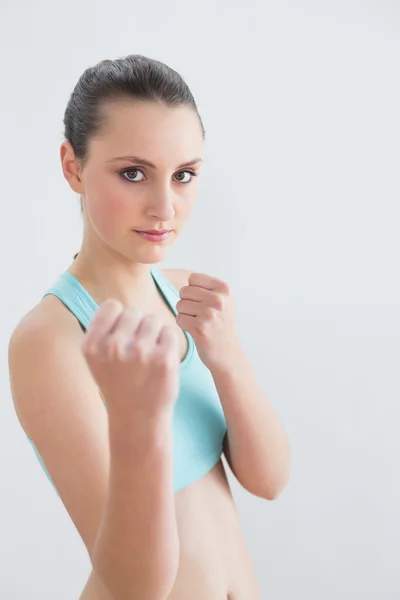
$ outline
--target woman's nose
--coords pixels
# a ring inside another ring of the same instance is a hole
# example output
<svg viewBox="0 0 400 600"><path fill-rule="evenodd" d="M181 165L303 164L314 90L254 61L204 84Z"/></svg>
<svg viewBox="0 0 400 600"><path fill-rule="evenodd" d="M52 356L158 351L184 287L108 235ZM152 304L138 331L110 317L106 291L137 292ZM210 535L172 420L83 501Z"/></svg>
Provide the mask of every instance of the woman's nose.
<svg viewBox="0 0 400 600"><path fill-rule="evenodd" d="M160 221L166 222L171 221L175 214L173 199L173 194L172 190L163 190L160 192L158 192L153 195L147 209L147 214L152 217L156 218Z"/></svg>

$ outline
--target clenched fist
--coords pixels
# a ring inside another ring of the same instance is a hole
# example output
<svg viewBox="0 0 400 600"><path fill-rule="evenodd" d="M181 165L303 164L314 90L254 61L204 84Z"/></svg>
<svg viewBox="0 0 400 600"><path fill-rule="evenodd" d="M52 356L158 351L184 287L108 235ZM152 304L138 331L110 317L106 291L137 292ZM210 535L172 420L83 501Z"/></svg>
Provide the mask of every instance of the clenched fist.
<svg viewBox="0 0 400 600"><path fill-rule="evenodd" d="M91 320L82 343L82 351L91 372L109 409L117 411L122 418L138 412L152 416L158 415L160 411L170 410L178 394L180 357L178 336L172 327L164 325L157 315L145 315L135 307L125 308L119 300L110 299L101 304Z"/></svg>

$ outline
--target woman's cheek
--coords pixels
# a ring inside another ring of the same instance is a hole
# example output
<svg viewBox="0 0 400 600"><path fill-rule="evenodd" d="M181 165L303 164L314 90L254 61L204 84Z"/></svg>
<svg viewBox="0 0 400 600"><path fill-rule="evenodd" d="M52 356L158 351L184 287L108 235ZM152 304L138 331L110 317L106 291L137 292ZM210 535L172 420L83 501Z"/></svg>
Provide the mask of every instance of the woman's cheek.
<svg viewBox="0 0 400 600"><path fill-rule="evenodd" d="M122 199L115 196L107 195L96 201L92 209L92 215L93 223L98 230L104 235L107 236L119 231L125 224L126 227L126 206Z"/></svg>

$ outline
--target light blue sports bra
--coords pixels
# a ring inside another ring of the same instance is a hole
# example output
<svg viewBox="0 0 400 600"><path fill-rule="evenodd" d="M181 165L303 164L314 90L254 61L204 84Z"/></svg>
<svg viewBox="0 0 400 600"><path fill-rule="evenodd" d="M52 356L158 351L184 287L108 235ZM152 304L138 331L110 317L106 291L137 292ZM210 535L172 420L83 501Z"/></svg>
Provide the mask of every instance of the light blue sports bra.
<svg viewBox="0 0 400 600"><path fill-rule="evenodd" d="M219 460L223 451L223 441L227 428L224 414L211 372L200 359L192 336L185 331L188 342L188 351L184 359L180 364L180 383L179 394L175 403L172 420L173 434L173 470L174 492L184 488L205 475ZM58 281L43 295L55 294L78 319L82 328L86 330L98 306L90 295L72 274L65 272L60 275ZM155 282L172 311L177 315L176 304L180 297L178 292L161 272L152 267L150 271ZM45 473L55 489L54 484L33 441L28 437L35 451L37 457Z"/></svg>

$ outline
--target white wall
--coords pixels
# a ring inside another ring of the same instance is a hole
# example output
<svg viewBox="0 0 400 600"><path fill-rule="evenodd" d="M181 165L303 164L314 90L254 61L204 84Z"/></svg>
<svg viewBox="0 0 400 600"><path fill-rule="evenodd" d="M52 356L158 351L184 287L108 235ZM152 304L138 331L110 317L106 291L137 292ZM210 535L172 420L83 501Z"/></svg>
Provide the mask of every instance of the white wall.
<svg viewBox="0 0 400 600"><path fill-rule="evenodd" d="M398 558L400 485L398 476L400 397L399 175L400 145L400 8L396 2L255 1L151 2L4 2L0 9L1 91L1 285L0 520L0 599L70 600L78 597L90 569L84 547L66 512L41 470L13 412L6 359L8 339L15 324L40 298L79 248L81 229L78 200L62 176L59 157L63 113L71 90L84 68L100 60L138 52L166 62L185 77L194 93L207 130L207 152L198 202L191 221L164 266L183 266L227 278L236 296L237 318L243 342L266 392L289 433L294 458L291 484L277 501L270 503L251 496L233 482L234 492L265 599L336 600L390 600L400 597Z"/></svg>

